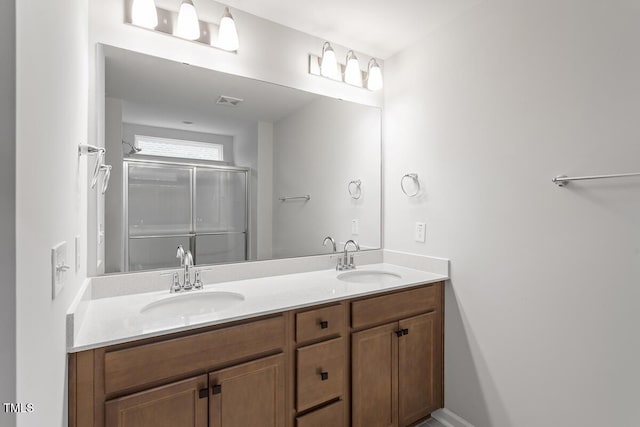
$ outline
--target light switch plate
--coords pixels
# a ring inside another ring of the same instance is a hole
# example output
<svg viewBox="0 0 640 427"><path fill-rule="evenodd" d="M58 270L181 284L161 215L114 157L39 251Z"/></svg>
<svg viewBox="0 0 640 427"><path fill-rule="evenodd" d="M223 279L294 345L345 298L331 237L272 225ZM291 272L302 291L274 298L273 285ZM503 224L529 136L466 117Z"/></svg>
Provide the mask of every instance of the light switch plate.
<svg viewBox="0 0 640 427"><path fill-rule="evenodd" d="M67 246L67 241L58 244L51 249L51 271L52 293L52 299L55 299L64 286L65 279L69 268L66 262Z"/></svg>
<svg viewBox="0 0 640 427"><path fill-rule="evenodd" d="M415 225L415 236L414 238L416 242L419 242L424 243L426 240L426 223L422 222L416 222Z"/></svg>
<svg viewBox="0 0 640 427"><path fill-rule="evenodd" d="M358 235L359 233L359 220L357 219L352 219L351 224L351 234L354 235Z"/></svg>

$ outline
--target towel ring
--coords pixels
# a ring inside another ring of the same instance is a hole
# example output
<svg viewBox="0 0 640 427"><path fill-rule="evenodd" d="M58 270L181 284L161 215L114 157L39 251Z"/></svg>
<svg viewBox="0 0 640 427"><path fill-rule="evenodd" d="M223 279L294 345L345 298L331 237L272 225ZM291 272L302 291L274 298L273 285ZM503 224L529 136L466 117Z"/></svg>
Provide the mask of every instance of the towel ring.
<svg viewBox="0 0 640 427"><path fill-rule="evenodd" d="M352 199L356 200L361 198L362 194L362 190L361 185L362 184L361 180L352 180L348 185L348 191Z"/></svg>
<svg viewBox="0 0 640 427"><path fill-rule="evenodd" d="M420 191L420 184L417 173L409 173L404 175L401 179L401 188L404 194L408 196L409 197L415 197ZM408 192L405 188L405 179L408 178L412 179L414 183L417 188L416 188L415 192L411 193Z"/></svg>

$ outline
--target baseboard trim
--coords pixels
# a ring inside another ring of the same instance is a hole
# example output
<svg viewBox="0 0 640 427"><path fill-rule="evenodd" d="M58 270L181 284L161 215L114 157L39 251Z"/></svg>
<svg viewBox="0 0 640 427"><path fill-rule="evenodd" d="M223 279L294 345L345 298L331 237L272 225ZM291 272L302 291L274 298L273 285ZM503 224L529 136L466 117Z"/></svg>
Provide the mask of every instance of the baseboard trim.
<svg viewBox="0 0 640 427"><path fill-rule="evenodd" d="M431 414L431 417L435 419L439 422L447 427L474 427L472 424L465 420L461 417L449 410L445 408L436 411Z"/></svg>

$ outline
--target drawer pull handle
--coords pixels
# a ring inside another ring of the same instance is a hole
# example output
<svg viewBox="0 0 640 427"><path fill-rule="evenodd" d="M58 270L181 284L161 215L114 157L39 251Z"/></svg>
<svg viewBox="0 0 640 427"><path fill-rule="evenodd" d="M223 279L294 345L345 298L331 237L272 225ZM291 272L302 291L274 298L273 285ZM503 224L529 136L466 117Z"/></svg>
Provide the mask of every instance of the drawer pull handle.
<svg viewBox="0 0 640 427"><path fill-rule="evenodd" d="M321 372L320 374L322 382L323 381L324 381L328 380L329 376L329 373L327 372Z"/></svg>
<svg viewBox="0 0 640 427"><path fill-rule="evenodd" d="M321 329L327 329L329 325L329 322L327 321L320 321L320 325Z"/></svg>
<svg viewBox="0 0 640 427"><path fill-rule="evenodd" d="M217 385L213 385L212 388L212 394L217 395L215 394L220 394L222 390L222 386L219 384Z"/></svg>
<svg viewBox="0 0 640 427"><path fill-rule="evenodd" d="M204 389L200 389L199 392L199 397L200 399L208 397L208 389L206 388Z"/></svg>

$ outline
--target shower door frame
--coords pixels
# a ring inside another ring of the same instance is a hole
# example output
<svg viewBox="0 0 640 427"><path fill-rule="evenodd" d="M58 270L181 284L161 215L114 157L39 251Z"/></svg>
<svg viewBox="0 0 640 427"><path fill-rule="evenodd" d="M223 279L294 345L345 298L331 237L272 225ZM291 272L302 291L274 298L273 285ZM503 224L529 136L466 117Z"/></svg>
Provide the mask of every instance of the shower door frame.
<svg viewBox="0 0 640 427"><path fill-rule="evenodd" d="M194 264L197 264L196 236L200 235L204 236L221 235L244 234L244 260L239 262L247 262L249 257L250 228L250 191L249 168L189 161L181 159L177 161L126 157L123 160L123 169L122 234L122 248L124 272L130 272L129 245L130 236L128 219L129 181L129 164L147 166L185 168L190 169L190 198L191 202L190 207L191 212L190 219L190 233L141 235L134 238L141 239L183 237L189 237L189 247L194 257ZM244 176L245 188L245 217L244 232L206 232L200 233L196 232L196 213L197 209L196 178L198 168L221 171L241 172ZM137 270L134 272L151 271L149 270ZM167 269L172 267L164 267L160 269Z"/></svg>

